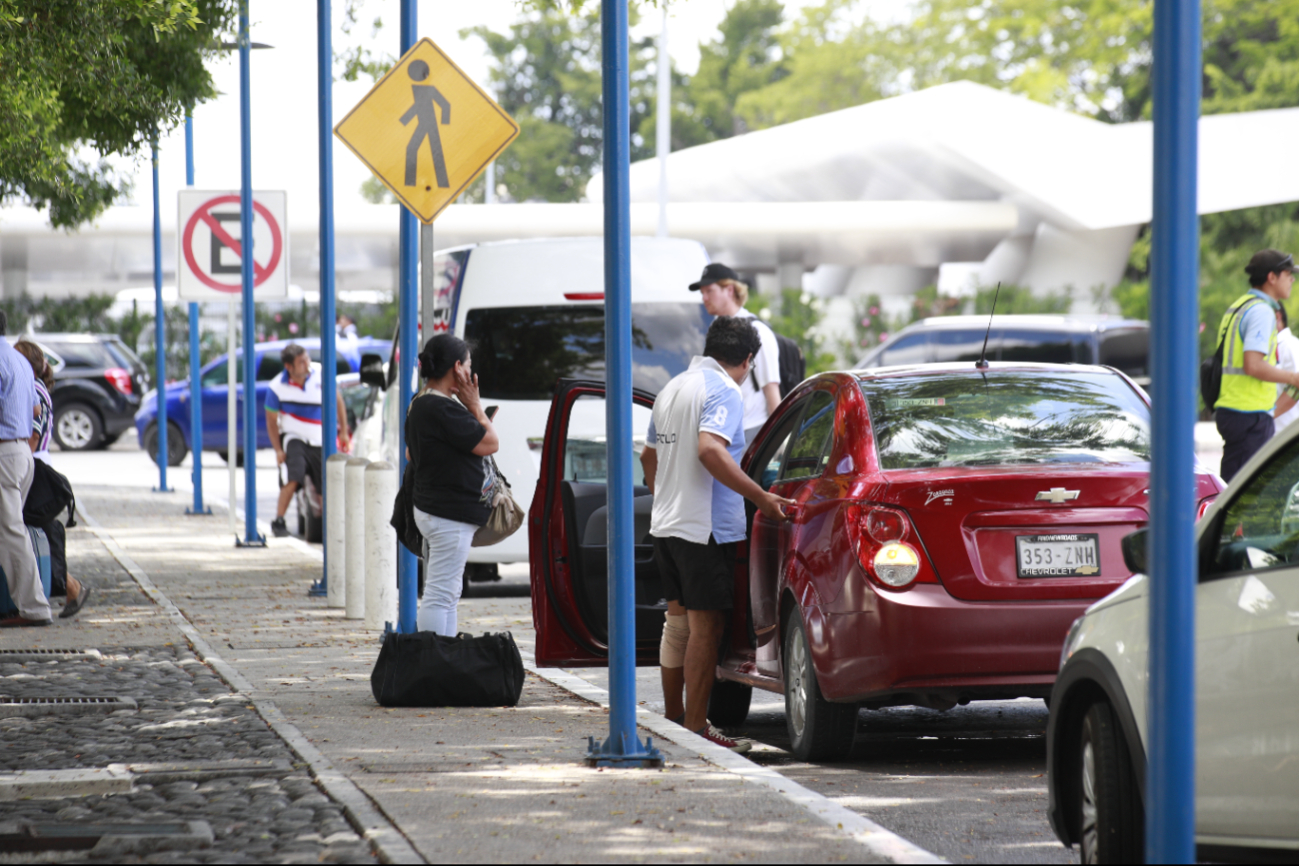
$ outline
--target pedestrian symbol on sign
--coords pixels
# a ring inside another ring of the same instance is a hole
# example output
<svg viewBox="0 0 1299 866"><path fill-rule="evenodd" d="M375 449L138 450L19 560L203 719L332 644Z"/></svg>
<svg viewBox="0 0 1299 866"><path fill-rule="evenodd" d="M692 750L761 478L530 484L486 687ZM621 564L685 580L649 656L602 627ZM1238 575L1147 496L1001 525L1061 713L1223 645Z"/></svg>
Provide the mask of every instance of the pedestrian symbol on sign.
<svg viewBox="0 0 1299 866"><path fill-rule="evenodd" d="M451 105L435 86L415 84L412 89L414 103L400 119L403 126L408 125L413 118L419 120L407 146L405 172L405 186L416 186L418 153L424 139L428 139L438 187L446 189L450 186L438 128L438 119L435 106L442 110L441 124L450 125ZM430 71L427 63L422 60L416 60L408 66L408 74L413 81L421 82L427 79Z"/></svg>
<svg viewBox="0 0 1299 866"><path fill-rule="evenodd" d="M519 127L495 102L427 38L418 40L339 123L334 131L401 203L425 223L430 223L467 188L474 179L519 134Z"/></svg>

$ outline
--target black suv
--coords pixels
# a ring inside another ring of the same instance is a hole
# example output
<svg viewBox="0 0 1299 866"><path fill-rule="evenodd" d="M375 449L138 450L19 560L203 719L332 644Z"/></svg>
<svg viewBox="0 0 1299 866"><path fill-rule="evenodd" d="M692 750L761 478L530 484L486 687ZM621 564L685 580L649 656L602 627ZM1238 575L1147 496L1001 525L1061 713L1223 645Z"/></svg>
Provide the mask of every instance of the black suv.
<svg viewBox="0 0 1299 866"><path fill-rule="evenodd" d="M64 450L84 450L108 447L134 425L134 416L149 385L149 377L142 361L118 336L109 334L51 334L23 335L41 347L54 371L55 384L51 394L54 414L53 440Z"/></svg>
<svg viewBox="0 0 1299 866"><path fill-rule="evenodd" d="M1096 316L1038 315L997 315L992 319L990 331L988 316L952 316L927 318L903 328L858 363L857 369L925 363L978 361L987 333L987 360L1104 365L1118 369L1143 387L1149 387L1149 325L1147 321Z"/></svg>

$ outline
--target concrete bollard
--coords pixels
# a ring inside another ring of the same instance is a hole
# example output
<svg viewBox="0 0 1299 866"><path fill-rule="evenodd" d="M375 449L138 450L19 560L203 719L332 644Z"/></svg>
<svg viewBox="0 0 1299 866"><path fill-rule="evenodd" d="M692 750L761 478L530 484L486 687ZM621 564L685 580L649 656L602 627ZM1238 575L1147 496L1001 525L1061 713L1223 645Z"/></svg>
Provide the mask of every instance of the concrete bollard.
<svg viewBox="0 0 1299 866"><path fill-rule="evenodd" d="M365 591L364 504L365 470L369 461L362 458L349 458L345 464L344 504L345 542L345 619L362 619L365 615L366 595Z"/></svg>
<svg viewBox="0 0 1299 866"><path fill-rule="evenodd" d="M344 608L346 595L346 527L345 466L350 457L343 453L334 453L327 459L325 473L325 509L327 557L327 607L332 608Z"/></svg>
<svg viewBox="0 0 1299 866"><path fill-rule="evenodd" d="M382 630L389 621L396 629L398 616L397 569L397 541L395 531L389 522L393 504L398 492L396 468L385 460L368 464L365 470L365 569L366 576L365 629Z"/></svg>

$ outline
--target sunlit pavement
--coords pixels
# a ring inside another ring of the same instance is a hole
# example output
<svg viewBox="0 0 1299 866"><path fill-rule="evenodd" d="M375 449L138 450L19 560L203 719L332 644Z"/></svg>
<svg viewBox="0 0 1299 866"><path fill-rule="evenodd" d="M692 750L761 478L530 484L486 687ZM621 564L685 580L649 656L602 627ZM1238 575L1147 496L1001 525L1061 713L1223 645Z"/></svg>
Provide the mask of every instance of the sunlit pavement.
<svg viewBox="0 0 1299 866"><path fill-rule="evenodd" d="M756 691L748 721L740 733L758 742L751 758L866 816L932 852L957 862L1077 863L1077 855L1059 845L1046 820L1045 731L1048 713L1042 701L983 702L941 713L912 707L860 712L856 744L848 761L818 765L796 762L788 756L782 696ZM533 645L526 565L503 566L499 583L472 583L464 595L462 619L478 628L509 628L523 649L530 652ZM77 483L146 488L157 487L158 469L127 436L107 452L54 453L54 464ZM261 451L257 461L258 517L265 521L272 517L278 484L273 452ZM205 453L202 466L205 495L211 502L224 502L228 487L227 466L216 453ZM662 694L656 667L637 670L637 698L647 709L662 712ZM1197 456L1212 470L1220 462L1221 445L1212 424L1196 425ZM182 466L169 469L169 485L179 509L191 504L190 456ZM607 688L606 669L577 669L570 672L594 684ZM243 470L237 471L238 495L243 496ZM291 506L288 524L295 527L295 515ZM590 734L600 735L599 724L591 725ZM202 520L226 520L224 513Z"/></svg>

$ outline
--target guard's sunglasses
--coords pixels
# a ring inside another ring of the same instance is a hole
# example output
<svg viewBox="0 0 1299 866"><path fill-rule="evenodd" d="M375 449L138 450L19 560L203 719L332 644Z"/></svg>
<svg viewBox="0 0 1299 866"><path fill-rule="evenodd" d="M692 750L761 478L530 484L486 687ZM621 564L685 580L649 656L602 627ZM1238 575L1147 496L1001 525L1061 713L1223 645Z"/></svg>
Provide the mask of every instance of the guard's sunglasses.
<svg viewBox="0 0 1299 866"><path fill-rule="evenodd" d="M1293 255L1289 255L1277 265L1273 271L1277 273L1285 271L1294 271L1295 267Z"/></svg>

